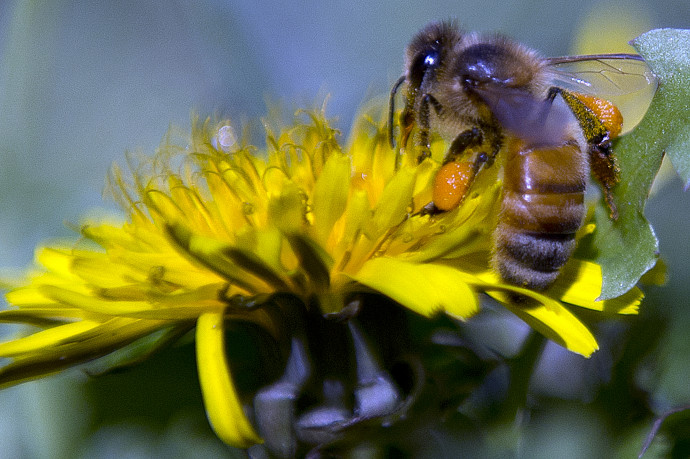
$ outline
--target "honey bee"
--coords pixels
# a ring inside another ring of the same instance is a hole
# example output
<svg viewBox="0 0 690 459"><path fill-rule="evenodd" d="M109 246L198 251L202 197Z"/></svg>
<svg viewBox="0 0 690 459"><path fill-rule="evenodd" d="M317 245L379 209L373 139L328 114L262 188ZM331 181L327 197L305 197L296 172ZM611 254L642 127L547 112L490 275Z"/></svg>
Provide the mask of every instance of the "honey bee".
<svg viewBox="0 0 690 459"><path fill-rule="evenodd" d="M430 155L430 135L439 134L451 143L433 185L434 202L425 208L432 213L448 211L460 205L476 176L499 157L503 166L503 187L501 207L493 237L492 267L510 284L543 291L552 284L571 255L576 244L575 235L585 218L585 190L590 171L600 185L612 219L618 215L612 191L619 179L619 170L610 141L632 125L626 112L626 125L617 104L625 105L626 99L647 98L647 105L656 88L656 80L640 56L629 54L594 55L553 58L541 58L535 51L501 36L487 36L462 32L453 22L435 22L428 25L413 38L406 50L405 72L392 88L390 96L389 129L390 141L394 145L395 94L404 85L405 106L400 115L400 149L404 151L415 127L420 152L418 163Z"/></svg>

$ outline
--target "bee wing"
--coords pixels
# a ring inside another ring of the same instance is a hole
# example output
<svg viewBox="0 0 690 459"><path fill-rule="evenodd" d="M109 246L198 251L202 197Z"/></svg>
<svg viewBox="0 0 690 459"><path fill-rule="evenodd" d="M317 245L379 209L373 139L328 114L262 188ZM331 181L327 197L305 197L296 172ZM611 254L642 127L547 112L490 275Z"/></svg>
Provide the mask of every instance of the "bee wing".
<svg viewBox="0 0 690 459"><path fill-rule="evenodd" d="M554 101L538 98L523 89L507 87L499 84L483 84L470 89L475 93L485 102L501 126L515 136L523 140L531 147L545 147L559 145L566 139L568 124L575 119L568 107L558 99Z"/></svg>
<svg viewBox="0 0 690 459"><path fill-rule="evenodd" d="M588 55L560 57L546 59L553 72L553 84L562 88L603 98L620 96L642 90L656 85L656 78L644 60L639 56L631 54L603 54L599 55Z"/></svg>
<svg viewBox="0 0 690 459"><path fill-rule="evenodd" d="M658 85L658 81L646 63L640 56L629 54L603 54L597 55L572 56L547 59L547 63L550 67L552 85L574 92L587 94L608 100L618 107L622 114L624 121L623 132L630 131L641 119L649 105Z"/></svg>

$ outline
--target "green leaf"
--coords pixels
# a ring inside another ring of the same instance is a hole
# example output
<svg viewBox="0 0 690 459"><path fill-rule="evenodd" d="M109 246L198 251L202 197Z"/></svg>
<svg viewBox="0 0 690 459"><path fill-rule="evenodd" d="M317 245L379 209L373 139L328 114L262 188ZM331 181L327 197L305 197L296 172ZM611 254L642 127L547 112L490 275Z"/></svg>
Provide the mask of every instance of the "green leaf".
<svg viewBox="0 0 690 459"><path fill-rule="evenodd" d="M648 141L655 141L657 149L662 148L670 158L674 167L682 179L686 190L690 187L690 106L688 102L690 98L690 30L666 29L656 29L634 39L633 44L649 64L660 79L660 86L654 102L646 117L652 128L657 128L647 132L649 136Z"/></svg>
<svg viewBox="0 0 690 459"><path fill-rule="evenodd" d="M619 296L629 290L637 283L641 276L655 265L658 255L658 242L651 226L644 215L644 209L652 183L661 163L664 152L669 155L674 166L683 179L687 188L690 184L690 83L690 30L658 29L642 35L631 43L645 59L659 80L659 87L643 120L630 134L623 137L615 145L614 149L621 167L621 182L613 189L619 212L619 220L613 221L609 218L607 209L599 207L596 212L597 229L594 235L593 245L597 250L593 260L602 266L603 280L601 299L607 299Z"/></svg>
<svg viewBox="0 0 690 459"><path fill-rule="evenodd" d="M140 338L125 346L90 363L85 372L90 376L100 376L111 373L124 370L139 364L147 360L160 351L178 340L193 328L193 324L185 323L177 326L162 328Z"/></svg>

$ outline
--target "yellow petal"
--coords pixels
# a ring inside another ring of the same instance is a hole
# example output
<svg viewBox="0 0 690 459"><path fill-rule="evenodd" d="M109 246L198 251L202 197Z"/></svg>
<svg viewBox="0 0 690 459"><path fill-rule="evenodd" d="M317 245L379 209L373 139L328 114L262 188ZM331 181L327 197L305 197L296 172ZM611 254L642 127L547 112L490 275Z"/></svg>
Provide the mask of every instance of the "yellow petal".
<svg viewBox="0 0 690 459"><path fill-rule="evenodd" d="M210 213L204 200L198 193L194 187L185 186L183 183L170 184L170 193L172 201L184 212L186 224L200 231L207 231L215 228L217 224L213 215Z"/></svg>
<svg viewBox="0 0 690 459"><path fill-rule="evenodd" d="M545 295L529 290L504 284L496 289L492 289L490 284L486 286L486 291L493 297L499 300L505 307L524 321L534 329L553 341L573 352L589 357L598 349L598 345L594 337L584 324L567 309L557 301ZM511 300L510 293L516 293L534 300L534 302L525 305L517 304Z"/></svg>
<svg viewBox="0 0 690 459"><path fill-rule="evenodd" d="M661 286L665 284L668 280L668 268L663 258L659 258L653 268L652 268L643 275L639 282L645 285L656 285Z"/></svg>
<svg viewBox="0 0 690 459"><path fill-rule="evenodd" d="M331 234L331 240L336 242L332 250L334 259L339 261L338 269L343 270L351 257L353 251L353 247L361 230L369 220L371 216L371 210L367 193L361 190L357 190L351 194L345 212L344 218L341 218Z"/></svg>
<svg viewBox="0 0 690 459"><path fill-rule="evenodd" d="M416 178L414 169L410 168L402 168L398 172L385 187L377 204L371 223L369 230L374 238L376 238L393 227L404 221L410 206Z"/></svg>
<svg viewBox="0 0 690 459"><path fill-rule="evenodd" d="M619 297L596 302L596 304L602 304L602 311L618 314L638 314L639 310L639 306L644 296L643 292L639 288L635 287Z"/></svg>
<svg viewBox="0 0 690 459"><path fill-rule="evenodd" d="M224 311L217 311L204 314L200 316L197 322L196 341L197 365L204 403L209 420L218 437L226 443L241 448L245 448L262 441L245 415L240 401L234 387L225 351L224 326Z"/></svg>
<svg viewBox="0 0 690 459"><path fill-rule="evenodd" d="M602 281L602 274L601 267L597 264L581 260L571 259L563 269L557 283L549 290L556 296L560 296L565 301L570 303L569 299L586 303L594 303L601 293Z"/></svg>
<svg viewBox="0 0 690 459"><path fill-rule="evenodd" d="M172 200L170 196L163 191L158 189L150 189L145 191L144 199L148 208L153 210L160 215L164 216L165 220L169 220L173 221L184 218L185 215L183 210Z"/></svg>
<svg viewBox="0 0 690 459"><path fill-rule="evenodd" d="M238 248L252 252L277 273L281 272L285 269L281 258L284 253L283 240L283 235L276 227L269 227L264 229L248 228L235 234L236 239L235 244Z"/></svg>
<svg viewBox="0 0 690 459"><path fill-rule="evenodd" d="M5 296L7 303L14 306L25 307L46 306L55 303L32 285L27 287L22 287L11 290Z"/></svg>
<svg viewBox="0 0 690 459"><path fill-rule="evenodd" d="M300 231L305 222L305 211L303 199L303 191L298 188L285 174L282 170L274 167L268 169L264 175L264 183L269 197L268 208L268 215L269 221L283 231L288 233Z"/></svg>
<svg viewBox="0 0 690 459"><path fill-rule="evenodd" d="M549 294L560 299L565 302L593 310L621 314L637 314L639 305L644 295L638 288L634 288L620 297L602 301L597 300L601 293L602 279L601 267L594 263L572 258L564 268L556 283L548 290Z"/></svg>
<svg viewBox="0 0 690 459"><path fill-rule="evenodd" d="M172 240L188 255L226 280L243 289L252 292L270 291L270 287L262 280L257 278L242 270L227 257L223 252L233 249L230 245L218 240L196 234L181 224L169 224L166 229Z"/></svg>
<svg viewBox="0 0 690 459"><path fill-rule="evenodd" d="M392 258L381 257L370 260L363 265L359 272L349 277L391 298L406 307L418 313L428 317L443 312L457 319L463 320L475 314L479 309L479 303L475 292L465 281L466 275L451 267L440 265L411 263Z"/></svg>
<svg viewBox="0 0 690 459"><path fill-rule="evenodd" d="M37 263L41 264L48 270L56 275L71 279L75 277L71 269L72 262L74 257L71 253L70 249L54 247L38 247L35 253L35 256Z"/></svg>
<svg viewBox="0 0 690 459"><path fill-rule="evenodd" d="M55 307L46 306L48 307L33 306L29 308L0 310L0 322L9 323L21 323L34 325L45 328L59 324L70 319L81 319L85 318L85 312L79 309L66 307L62 305Z"/></svg>
<svg viewBox="0 0 690 459"><path fill-rule="evenodd" d="M81 321L58 326L21 338L6 342L0 344L0 356L5 357L11 357L17 355L33 353L48 348L56 346L94 329L102 325L102 323L88 320Z"/></svg>
<svg viewBox="0 0 690 459"><path fill-rule="evenodd" d="M350 157L343 155L333 155L327 161L321 175L317 180L313 192L313 202L312 206L315 222L314 227L316 239L324 247L333 227L344 211L346 206L349 192L350 176Z"/></svg>
<svg viewBox="0 0 690 459"><path fill-rule="evenodd" d="M555 304L524 308L505 303L504 306L523 320L534 329L538 331L551 340L576 353L588 357L599 348L594 337L584 324L583 324L571 313L564 307L556 302Z"/></svg>
<svg viewBox="0 0 690 459"><path fill-rule="evenodd" d="M3 344L4 350L15 355L12 362L0 367L0 389L26 381L45 376L105 355L129 345L139 339L160 329L164 324L159 321L146 321L116 318L103 322L93 322L85 321L58 326L15 341Z"/></svg>

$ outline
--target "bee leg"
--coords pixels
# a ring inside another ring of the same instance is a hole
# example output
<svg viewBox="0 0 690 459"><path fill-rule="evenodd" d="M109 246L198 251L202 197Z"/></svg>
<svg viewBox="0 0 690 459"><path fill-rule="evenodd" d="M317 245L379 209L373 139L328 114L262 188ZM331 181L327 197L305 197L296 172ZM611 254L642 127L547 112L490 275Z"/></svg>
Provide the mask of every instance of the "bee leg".
<svg viewBox="0 0 690 459"><path fill-rule="evenodd" d="M445 211L443 211L437 208L433 201L431 201L425 205L418 213L420 216L433 215L431 216L436 215Z"/></svg>
<svg viewBox="0 0 690 459"><path fill-rule="evenodd" d="M616 158L612 151L610 139L606 138L598 143L591 144L589 149L590 167L593 175L602 187L606 203L609 209L609 215L613 220L617 220L618 216L618 210L613 198L612 188L620 181L620 170L617 164Z"/></svg>
<svg viewBox="0 0 690 459"><path fill-rule="evenodd" d="M463 131L454 139L443 161L441 169L437 174L441 173L445 166L454 162L459 162L468 148L483 144L483 136L482 132L479 128L475 127L474 128ZM489 156L486 153L478 152L475 157L470 168L471 170L466 181L462 195L457 200L457 205L453 205L453 208L459 206L473 182L478 172L489 160ZM433 215L450 210L441 205L440 208L432 201L423 207L420 213L422 215ZM436 194L438 185L434 184L434 194ZM453 188L452 194L457 196L456 189ZM447 190L444 195L450 194Z"/></svg>
<svg viewBox="0 0 690 459"><path fill-rule="evenodd" d="M550 87L547 93L545 100L552 103L557 95L562 93L563 92L561 88L557 87Z"/></svg>
<svg viewBox="0 0 690 459"><path fill-rule="evenodd" d="M548 94L560 94L569 106L580 125L589 146L590 169L595 179L601 184L605 201L609 209L609 215L615 221L618 217L618 210L613 198L612 188L620 181L619 176L620 172L612 147L609 129L604 124L588 106L574 94L558 88L551 88Z"/></svg>
<svg viewBox="0 0 690 459"><path fill-rule="evenodd" d="M415 118L413 110L407 105L400 114L399 122L400 128L400 134L401 138L400 147L396 155L395 164L395 170L399 169L404 150L406 149L410 134L411 134L415 123ZM391 148L395 148L393 128L389 126L389 140ZM394 115L391 111L389 121L390 126L392 126L392 120Z"/></svg>
<svg viewBox="0 0 690 459"><path fill-rule="evenodd" d="M495 123L479 122L478 127L483 135L484 139L481 140L482 143L486 141L488 143L489 151L483 164L487 167L491 166L499 152L503 148L504 140L503 134Z"/></svg>
<svg viewBox="0 0 690 459"><path fill-rule="evenodd" d="M415 122L414 117L414 112L407 107L400 113L401 139L401 149L406 148L408 140Z"/></svg>
<svg viewBox="0 0 690 459"><path fill-rule="evenodd" d="M461 205L468 193L476 177L482 168L489 160L489 155L483 152L479 152L475 156L473 161L456 161L457 157L444 163L439 170L435 178L432 192L433 196L433 200L423 207L420 212L420 215L434 215L454 209Z"/></svg>
<svg viewBox="0 0 690 459"><path fill-rule="evenodd" d="M418 116L419 130L419 144L423 152L417 157L417 162L420 163L425 159L431 156L430 149L430 106L432 106L437 113L440 113L442 106L431 94L425 94L421 100L421 104Z"/></svg>
<svg viewBox="0 0 690 459"><path fill-rule="evenodd" d="M458 160L465 152L468 148L479 145L483 142L483 136L481 130L475 126L474 128L461 132L453 141L444 159L443 164L446 164Z"/></svg>
<svg viewBox="0 0 690 459"><path fill-rule="evenodd" d="M400 86L404 83L405 79L405 75L402 75L396 82L393 86L390 93L389 100L388 132L389 136L389 144L391 149L395 149L394 123L395 107L395 97L398 90Z"/></svg>

